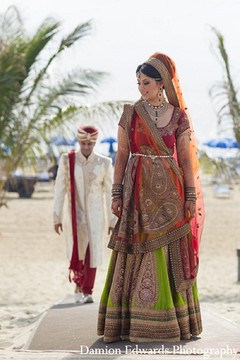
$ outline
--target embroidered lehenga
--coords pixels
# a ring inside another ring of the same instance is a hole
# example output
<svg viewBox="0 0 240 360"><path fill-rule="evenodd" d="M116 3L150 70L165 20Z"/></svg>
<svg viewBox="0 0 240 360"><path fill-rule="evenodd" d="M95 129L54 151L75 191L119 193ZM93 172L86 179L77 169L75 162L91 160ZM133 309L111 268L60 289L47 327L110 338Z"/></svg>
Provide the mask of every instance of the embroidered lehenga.
<svg viewBox="0 0 240 360"><path fill-rule="evenodd" d="M98 335L104 335L104 342L123 340L135 342L162 341L179 341L201 333L202 329L196 278L198 263L195 244L196 228L189 222L184 213L184 182L182 172L178 164L174 147L177 137L189 128L187 116L180 108L175 106L170 123L164 128L158 130L144 108L142 101L138 101L135 105L126 107L119 125L125 129L128 137L131 154L124 177L123 200L123 211L109 242L109 247L113 250L110 262L106 281L100 303L98 326Z"/></svg>

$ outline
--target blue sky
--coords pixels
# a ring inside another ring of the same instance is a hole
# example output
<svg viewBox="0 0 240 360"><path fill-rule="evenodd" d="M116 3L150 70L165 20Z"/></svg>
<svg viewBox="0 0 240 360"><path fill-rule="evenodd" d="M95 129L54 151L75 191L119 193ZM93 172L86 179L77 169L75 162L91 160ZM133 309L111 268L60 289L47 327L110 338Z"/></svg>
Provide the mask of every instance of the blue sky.
<svg viewBox="0 0 240 360"><path fill-rule="evenodd" d="M177 67L184 96L191 114L199 141L217 136L217 120L208 91L212 84L222 79L221 65L211 49L216 41L210 26L216 27L223 34L227 50L229 54L232 72L237 77L238 83L240 79L239 42L239 25L240 4L239 0L167 0L151 0L147 1L137 0L88 0L70 0L66 1L46 0L37 1L25 0L0 0L0 12L6 11L7 7L14 4L19 8L27 28L30 32L34 31L44 18L50 15L63 22L63 31L67 32L74 28L78 23L93 19L94 28L92 36L74 49L63 60L65 67L80 66L109 72L111 76L102 86L96 101L121 99L132 100L137 100L139 96L136 84L135 71L137 65L147 59L149 55L156 51L161 51L167 54L175 60Z"/></svg>

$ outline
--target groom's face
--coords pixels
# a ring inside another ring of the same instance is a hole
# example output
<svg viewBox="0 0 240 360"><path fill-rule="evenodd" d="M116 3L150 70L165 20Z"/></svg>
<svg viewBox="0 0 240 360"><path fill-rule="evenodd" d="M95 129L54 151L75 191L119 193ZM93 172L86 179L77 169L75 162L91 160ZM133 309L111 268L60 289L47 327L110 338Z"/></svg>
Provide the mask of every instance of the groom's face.
<svg viewBox="0 0 240 360"><path fill-rule="evenodd" d="M80 141L79 144L80 144L80 148L82 153L86 158L89 157L92 152L95 145L95 142L89 141Z"/></svg>

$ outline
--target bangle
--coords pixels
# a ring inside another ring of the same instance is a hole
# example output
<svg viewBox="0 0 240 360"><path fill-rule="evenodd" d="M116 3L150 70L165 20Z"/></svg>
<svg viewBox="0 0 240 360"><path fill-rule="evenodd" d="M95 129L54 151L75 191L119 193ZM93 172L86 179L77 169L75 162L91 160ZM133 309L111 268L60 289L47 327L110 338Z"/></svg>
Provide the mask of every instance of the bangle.
<svg viewBox="0 0 240 360"><path fill-rule="evenodd" d="M113 184L112 187L112 198L115 199L122 198L123 192L123 185L121 184Z"/></svg>
<svg viewBox="0 0 240 360"><path fill-rule="evenodd" d="M185 200L188 201L196 201L197 197L196 196L196 188L194 187L186 187L185 190Z"/></svg>

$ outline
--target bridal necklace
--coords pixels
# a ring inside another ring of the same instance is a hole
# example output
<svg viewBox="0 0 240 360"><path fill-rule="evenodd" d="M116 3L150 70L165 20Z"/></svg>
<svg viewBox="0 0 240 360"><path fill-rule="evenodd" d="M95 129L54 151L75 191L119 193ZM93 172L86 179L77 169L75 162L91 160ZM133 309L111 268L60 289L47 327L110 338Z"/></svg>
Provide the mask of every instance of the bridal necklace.
<svg viewBox="0 0 240 360"><path fill-rule="evenodd" d="M160 105L156 106L153 105L146 101L144 101L144 104L145 108L154 122L156 123L156 127L157 125L157 123L160 117L165 114L168 109L168 104L164 99L162 103Z"/></svg>

